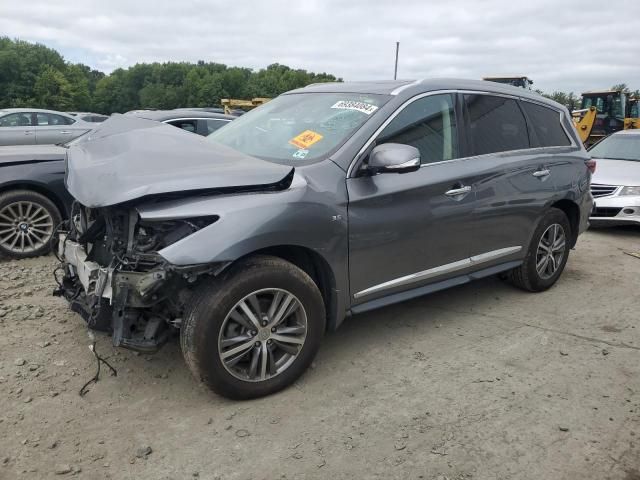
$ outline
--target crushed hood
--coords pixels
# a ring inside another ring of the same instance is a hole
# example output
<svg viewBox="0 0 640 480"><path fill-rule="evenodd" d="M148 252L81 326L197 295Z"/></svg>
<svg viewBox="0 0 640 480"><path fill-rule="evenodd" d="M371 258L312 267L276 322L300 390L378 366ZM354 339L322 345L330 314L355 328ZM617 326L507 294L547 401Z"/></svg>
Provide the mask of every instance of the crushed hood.
<svg viewBox="0 0 640 480"><path fill-rule="evenodd" d="M81 204L92 208L109 206L149 196L221 189L272 187L282 182L292 171L292 167L272 163L252 157L220 144L208 141L203 137L166 124L130 116L114 115L95 130L70 145L68 151L66 182L67 189Z"/></svg>

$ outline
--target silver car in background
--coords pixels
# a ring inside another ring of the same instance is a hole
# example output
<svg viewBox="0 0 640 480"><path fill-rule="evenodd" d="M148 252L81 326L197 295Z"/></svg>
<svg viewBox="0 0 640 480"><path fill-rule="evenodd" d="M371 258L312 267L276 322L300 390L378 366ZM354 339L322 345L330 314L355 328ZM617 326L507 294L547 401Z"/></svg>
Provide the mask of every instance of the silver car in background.
<svg viewBox="0 0 640 480"><path fill-rule="evenodd" d="M95 128L95 124L89 123L65 113L51 110L24 108L0 109L0 146L19 145L54 144L65 143Z"/></svg>
<svg viewBox="0 0 640 480"><path fill-rule="evenodd" d="M595 226L607 226L631 224L640 225L640 130L627 130L618 132L604 139L589 150L590 155L597 160L597 167L592 179L591 189L595 202L595 207L590 218L590 223Z"/></svg>

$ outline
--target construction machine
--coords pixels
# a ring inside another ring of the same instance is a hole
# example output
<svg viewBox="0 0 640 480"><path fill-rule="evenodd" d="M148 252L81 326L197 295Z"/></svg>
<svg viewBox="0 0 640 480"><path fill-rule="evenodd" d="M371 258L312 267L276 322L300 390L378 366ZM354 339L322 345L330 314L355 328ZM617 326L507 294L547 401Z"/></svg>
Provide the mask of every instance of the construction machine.
<svg viewBox="0 0 640 480"><path fill-rule="evenodd" d="M622 90L601 90L582 93L581 108L572 112L573 120L580 137L585 146L589 147L610 134L623 129L629 129L640 128L639 99L630 96L629 92Z"/></svg>
<svg viewBox="0 0 640 480"><path fill-rule="evenodd" d="M504 77L484 77L483 80L488 81L504 84L510 85L526 89L531 89L531 86L534 82L526 76L506 76Z"/></svg>
<svg viewBox="0 0 640 480"><path fill-rule="evenodd" d="M225 114L229 115L233 114L233 110L238 108L243 109L249 109L254 108L267 102L271 100L270 98L257 97L250 100L234 99L221 99L221 104L223 105Z"/></svg>

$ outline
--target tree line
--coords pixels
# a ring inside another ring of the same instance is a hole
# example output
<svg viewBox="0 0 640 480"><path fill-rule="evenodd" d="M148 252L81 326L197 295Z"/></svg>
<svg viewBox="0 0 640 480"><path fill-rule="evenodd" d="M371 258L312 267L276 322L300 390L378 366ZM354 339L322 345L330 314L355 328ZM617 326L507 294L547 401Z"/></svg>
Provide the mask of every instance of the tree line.
<svg viewBox="0 0 640 480"><path fill-rule="evenodd" d="M80 63L67 62L60 53L53 49L40 44L0 37L0 108L17 107L46 108L65 111L92 111L106 114L144 108L167 109L182 107L204 107L219 106L221 98L233 98L274 97L283 92L312 83L343 80L327 73L315 73L278 64L274 64L258 71L247 68L228 66L220 63L200 61L194 64L185 62L141 63L125 69L119 68L107 75ZM572 110L580 108L580 97L572 92L555 91L549 94L536 89L539 94L552 99ZM625 83L611 87L615 89L623 89L640 99L640 91L631 92Z"/></svg>
<svg viewBox="0 0 640 480"><path fill-rule="evenodd" d="M235 98L274 97L283 92L318 82L342 81L333 75L325 73L315 73L278 64L274 64L258 71L247 68L228 66L220 63L200 61L196 63L178 62L154 63L141 63L125 69L119 68L107 75L80 63L67 62L56 50L40 44L0 37L0 108L21 107L44 108L65 111L92 111L106 114L144 108L167 109L182 107L204 107L219 106L221 98Z"/></svg>

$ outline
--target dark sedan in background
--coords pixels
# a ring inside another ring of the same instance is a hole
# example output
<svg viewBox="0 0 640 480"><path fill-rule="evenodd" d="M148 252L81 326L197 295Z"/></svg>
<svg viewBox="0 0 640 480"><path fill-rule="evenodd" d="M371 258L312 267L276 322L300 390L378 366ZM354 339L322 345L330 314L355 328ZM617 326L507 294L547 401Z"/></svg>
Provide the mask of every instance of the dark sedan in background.
<svg viewBox="0 0 640 480"><path fill-rule="evenodd" d="M18 145L14 146L0 146L0 255L16 258L34 257L49 252L49 243L55 228L61 220L69 216L72 199L64 186L65 163L67 148L57 145ZM209 135L237 117L211 112L183 109L164 111L153 111L141 110L127 113L135 116L169 124L200 135Z"/></svg>
<svg viewBox="0 0 640 480"><path fill-rule="evenodd" d="M37 256L48 252L50 240L55 228L63 218L68 217L68 210L72 200L65 188L64 183L66 148L53 145L13 146L0 147L0 254L15 258Z"/></svg>
<svg viewBox="0 0 640 480"><path fill-rule="evenodd" d="M236 117L219 113L202 110L180 109L172 110L137 110L125 113L128 115L132 115L143 118L169 124L190 132L205 136L212 133L236 118Z"/></svg>

